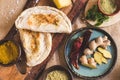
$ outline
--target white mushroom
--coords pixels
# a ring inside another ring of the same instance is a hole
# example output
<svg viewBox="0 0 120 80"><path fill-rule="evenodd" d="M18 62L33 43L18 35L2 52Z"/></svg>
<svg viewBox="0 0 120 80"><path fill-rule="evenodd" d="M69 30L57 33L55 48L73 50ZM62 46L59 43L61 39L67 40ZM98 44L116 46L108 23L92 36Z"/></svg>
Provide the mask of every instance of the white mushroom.
<svg viewBox="0 0 120 80"><path fill-rule="evenodd" d="M103 39L100 35L100 37L96 38L95 42L99 45L103 43Z"/></svg>
<svg viewBox="0 0 120 80"><path fill-rule="evenodd" d="M96 50L94 49L96 49L98 45L96 44L95 40L91 41L89 44L89 48L94 51Z"/></svg>
<svg viewBox="0 0 120 80"><path fill-rule="evenodd" d="M83 53L86 55L89 55L93 54L93 51L88 48L86 48Z"/></svg>
<svg viewBox="0 0 120 80"><path fill-rule="evenodd" d="M107 36L101 37L101 36L97 38L89 43L89 48L94 51L95 51L98 46L100 46L106 49L107 47L111 45L110 43L110 39L109 41Z"/></svg>
<svg viewBox="0 0 120 80"><path fill-rule="evenodd" d="M86 55L82 55L84 56L81 56L80 61L82 64L88 64L88 61Z"/></svg>

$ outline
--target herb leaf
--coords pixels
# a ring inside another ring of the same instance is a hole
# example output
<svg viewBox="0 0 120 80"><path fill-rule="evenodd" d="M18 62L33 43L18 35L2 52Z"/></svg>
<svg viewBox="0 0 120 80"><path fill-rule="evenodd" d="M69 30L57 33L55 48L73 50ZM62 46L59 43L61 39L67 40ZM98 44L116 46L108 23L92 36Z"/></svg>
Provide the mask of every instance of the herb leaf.
<svg viewBox="0 0 120 80"><path fill-rule="evenodd" d="M96 21L98 22L94 25L97 26L98 26L102 24L105 20L109 19L109 17L105 15L100 12L97 5L95 5L90 9L88 10L87 14L86 19L94 21Z"/></svg>

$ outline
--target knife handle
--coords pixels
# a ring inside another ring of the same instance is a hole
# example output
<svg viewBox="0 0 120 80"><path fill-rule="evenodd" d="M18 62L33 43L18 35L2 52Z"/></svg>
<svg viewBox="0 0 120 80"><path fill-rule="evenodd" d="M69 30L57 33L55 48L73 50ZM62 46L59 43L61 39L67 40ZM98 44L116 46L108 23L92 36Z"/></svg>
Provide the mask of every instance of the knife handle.
<svg viewBox="0 0 120 80"><path fill-rule="evenodd" d="M79 15L81 11L81 10L85 5L85 3L89 0L76 0L74 4L73 5L72 9L71 10L68 14L67 16L68 16L71 21L72 25L76 19Z"/></svg>
<svg viewBox="0 0 120 80"><path fill-rule="evenodd" d="M27 0L27 2L24 8L25 9L36 6L39 2L41 0Z"/></svg>

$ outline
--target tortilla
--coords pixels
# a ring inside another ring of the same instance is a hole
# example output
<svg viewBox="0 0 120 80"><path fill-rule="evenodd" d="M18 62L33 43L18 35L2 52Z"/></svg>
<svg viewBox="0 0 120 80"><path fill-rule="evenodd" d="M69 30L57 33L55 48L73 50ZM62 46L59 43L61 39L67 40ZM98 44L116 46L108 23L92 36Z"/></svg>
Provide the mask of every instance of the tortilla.
<svg viewBox="0 0 120 80"><path fill-rule="evenodd" d="M34 66L43 62L49 55L51 50L52 44L52 37L50 33L45 33L35 32L27 30L19 30L20 34L20 38L22 42L23 47L26 54L27 61L27 65L30 66Z"/></svg>
<svg viewBox="0 0 120 80"><path fill-rule="evenodd" d="M109 19L103 22L99 27L104 27L109 26L113 24L114 24L120 20L120 10L118 13L112 16L109 16ZM98 0L89 0L85 8L85 12L84 13L86 17L86 15L88 10L92 8L93 5L96 5ZM95 25L97 23L95 21L88 20L86 21L92 25Z"/></svg>
<svg viewBox="0 0 120 80"><path fill-rule="evenodd" d="M42 32L58 33L70 33L72 30L71 23L67 16L61 11L55 8L47 6L35 6L37 7L30 8L22 12L20 16L19 16L15 22L17 28L20 29L25 29L33 31Z"/></svg>

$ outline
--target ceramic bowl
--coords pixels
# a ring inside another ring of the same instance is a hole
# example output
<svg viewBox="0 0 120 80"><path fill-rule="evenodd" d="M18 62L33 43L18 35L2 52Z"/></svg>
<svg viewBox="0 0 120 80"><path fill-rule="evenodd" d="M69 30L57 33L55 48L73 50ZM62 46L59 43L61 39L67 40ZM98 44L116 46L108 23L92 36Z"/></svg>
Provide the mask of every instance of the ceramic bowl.
<svg viewBox="0 0 120 80"><path fill-rule="evenodd" d="M101 0L98 0L98 6L101 12L106 15L111 16L115 15L116 14L120 11L120 1L118 0L114 0L115 2L116 7L117 6L116 10L111 14L108 14L103 11L100 7L101 5L100 4Z"/></svg>
<svg viewBox="0 0 120 80"><path fill-rule="evenodd" d="M72 75L70 71L64 67L60 65L55 65L45 70L44 74L43 72L43 76L42 80L46 80L47 75L51 72L57 70L65 72L65 73L68 77L68 80L73 80L73 79Z"/></svg>
<svg viewBox="0 0 120 80"><path fill-rule="evenodd" d="M14 64L16 64L19 59L21 55L21 47L20 46L16 41L12 40L1 40L0 43L0 45L6 42L11 41L17 46L18 50L18 57L16 58L17 59L7 64L4 64L0 63L0 65L5 66L10 66Z"/></svg>
<svg viewBox="0 0 120 80"><path fill-rule="evenodd" d="M69 68L73 73L79 77L83 78L84 79L91 79L89 80L99 79L105 76L111 72L115 65L117 58L117 48L115 43L113 39L108 33L101 29L93 27L85 27L87 28L82 28L71 33L70 36L69 35L66 41L64 53L66 62ZM92 30L92 33L90 37L90 41L98 37L98 36L102 36L106 35L111 42L111 46L108 47L108 49L110 52L112 56L112 58L108 60L108 63L106 64L98 65L97 63L97 69L93 69L83 66L79 61L78 66L81 68L77 69L71 64L70 59L70 54L72 47L72 43L73 45L74 40L83 35L83 33L87 30L89 29Z"/></svg>

